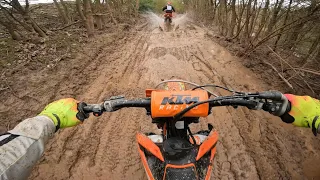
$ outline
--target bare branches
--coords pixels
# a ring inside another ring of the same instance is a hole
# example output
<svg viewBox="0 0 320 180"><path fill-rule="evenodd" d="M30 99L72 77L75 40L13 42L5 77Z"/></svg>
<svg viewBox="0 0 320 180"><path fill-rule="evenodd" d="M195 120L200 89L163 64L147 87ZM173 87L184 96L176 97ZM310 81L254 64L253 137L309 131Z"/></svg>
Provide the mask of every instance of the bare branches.
<svg viewBox="0 0 320 180"><path fill-rule="evenodd" d="M320 76L320 71L312 70L313 69L299 68L293 68L294 70L301 71L309 73Z"/></svg>
<svg viewBox="0 0 320 180"><path fill-rule="evenodd" d="M276 72L278 75L288 86L289 87L292 89L293 89L293 87L291 83L281 75L281 74L272 64L265 61L263 61L263 63L269 65L275 72L276 70Z"/></svg>
<svg viewBox="0 0 320 180"><path fill-rule="evenodd" d="M312 92L314 95L315 93L313 89L309 84L300 74L294 67L291 66L293 65L291 65L277 53L274 51L273 51L271 47L267 46L277 57L292 69L296 74L296 75L300 77L300 78L307 86Z"/></svg>

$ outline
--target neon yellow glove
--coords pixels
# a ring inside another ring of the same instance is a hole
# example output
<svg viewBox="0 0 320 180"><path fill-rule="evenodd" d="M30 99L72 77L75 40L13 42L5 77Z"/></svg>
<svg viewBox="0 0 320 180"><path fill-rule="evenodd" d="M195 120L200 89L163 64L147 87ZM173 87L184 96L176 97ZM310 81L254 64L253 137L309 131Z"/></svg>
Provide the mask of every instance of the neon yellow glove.
<svg viewBox="0 0 320 180"><path fill-rule="evenodd" d="M301 127L311 127L314 134L315 135L316 135L319 127L320 121L320 101L309 96L298 96L290 94L285 94L285 95L290 102L291 104L291 110L287 113L280 117L284 122L291 123L296 126Z"/></svg>
<svg viewBox="0 0 320 180"><path fill-rule="evenodd" d="M75 126L79 124L89 117L89 115L83 112L82 108L78 108L86 105L84 102L80 103L76 100L72 98L67 98L65 99L61 99L53 102L46 106L45 109L38 115L44 115L50 117L53 121L56 127L56 132L59 128L63 128Z"/></svg>

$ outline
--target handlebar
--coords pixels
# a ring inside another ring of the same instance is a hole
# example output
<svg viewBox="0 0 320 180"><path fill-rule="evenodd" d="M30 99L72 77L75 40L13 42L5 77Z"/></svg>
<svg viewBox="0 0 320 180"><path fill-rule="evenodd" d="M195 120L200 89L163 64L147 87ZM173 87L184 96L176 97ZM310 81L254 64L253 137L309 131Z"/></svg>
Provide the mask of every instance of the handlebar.
<svg viewBox="0 0 320 180"><path fill-rule="evenodd" d="M186 108L174 116L174 119L181 119L186 112L197 106L201 104L209 103L209 108L220 106L233 106L235 107L240 106L244 106L250 109L259 110L261 109L270 113L277 116L281 116L290 109L290 105L286 97L282 93L275 91L267 91L263 92L252 93L242 94L238 94L230 96L222 96L195 103ZM151 98L147 98L132 100L128 100L123 97L125 96L115 96L107 100L103 103L99 104L89 104L82 109L86 113L92 113L96 116L100 116L104 112L112 112L120 109L126 107L137 107L149 109L151 108Z"/></svg>
<svg viewBox="0 0 320 180"><path fill-rule="evenodd" d="M87 104L87 106L83 107L84 112L87 113L92 113L96 116L100 116L103 112L112 112L120 109L126 107L141 107L146 108L150 107L151 103L151 99L149 98L133 100L128 100L123 97L125 96L114 96L107 100L103 103L99 104Z"/></svg>

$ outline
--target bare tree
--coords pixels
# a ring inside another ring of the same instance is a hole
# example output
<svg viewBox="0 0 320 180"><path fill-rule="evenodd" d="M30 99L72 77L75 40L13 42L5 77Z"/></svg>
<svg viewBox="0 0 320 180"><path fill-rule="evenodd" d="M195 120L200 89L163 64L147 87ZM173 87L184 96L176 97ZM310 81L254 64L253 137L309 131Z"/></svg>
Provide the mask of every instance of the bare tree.
<svg viewBox="0 0 320 180"><path fill-rule="evenodd" d="M265 27L266 25L267 19L269 8L270 0L266 0L265 5L263 9L261 17L260 22L256 22L260 25L257 26L259 26L257 31L255 35L255 39L253 40L257 40L259 38L260 34Z"/></svg>
<svg viewBox="0 0 320 180"><path fill-rule="evenodd" d="M54 3L60 15L63 20L64 24L68 24L70 20L67 14L68 12L67 7L64 5L63 5L62 4L65 4L63 2L62 0L61 3L62 6L63 6L63 10L62 7L61 9L59 2L58 4L57 0L53 0Z"/></svg>
<svg viewBox="0 0 320 180"><path fill-rule="evenodd" d="M7 3L7 4L11 5L13 9L23 17L23 19L26 23L27 24L31 25L31 26L35 32L36 32L40 35L38 36L45 37L46 35L45 30L41 28L31 17L29 13L29 0L25 0L25 5L23 8L18 0L13 0L10 2L6 1Z"/></svg>
<svg viewBox="0 0 320 180"><path fill-rule="evenodd" d="M84 7L86 18L86 22L87 32L89 37L93 37L94 35L94 20L91 7L91 1L89 0L83 0Z"/></svg>
<svg viewBox="0 0 320 180"><path fill-rule="evenodd" d="M80 17L82 21L85 26L87 31L88 37L93 37L94 35L94 25L92 12L90 0L83 0L83 4L81 0L76 0L76 7Z"/></svg>
<svg viewBox="0 0 320 180"><path fill-rule="evenodd" d="M270 20L270 22L268 26L267 33L270 33L273 29L278 20L278 16L283 4L284 0L280 0L280 3L279 0L276 1L276 2L272 16Z"/></svg>
<svg viewBox="0 0 320 180"><path fill-rule="evenodd" d="M8 31L12 38L12 39L17 40L21 40L25 38L18 32L17 27L14 21L15 20L13 20L5 14L7 12L3 12L2 10L2 12L5 17L1 17L0 20L0 25L4 26Z"/></svg>
<svg viewBox="0 0 320 180"><path fill-rule="evenodd" d="M288 17L289 19L289 14L291 10L291 7L293 0L290 0L287 11L286 12L285 18L284 18L282 27L286 27L285 26L287 23ZM281 32L279 32L279 34L277 36L274 46L273 50L276 51L277 46L280 39L283 33ZM280 29L283 30L283 29L284 28Z"/></svg>
<svg viewBox="0 0 320 180"><path fill-rule="evenodd" d="M236 9L236 0L232 0L231 3L231 9L232 13L231 20L230 24L229 37L233 37L234 29L235 29L237 16Z"/></svg>

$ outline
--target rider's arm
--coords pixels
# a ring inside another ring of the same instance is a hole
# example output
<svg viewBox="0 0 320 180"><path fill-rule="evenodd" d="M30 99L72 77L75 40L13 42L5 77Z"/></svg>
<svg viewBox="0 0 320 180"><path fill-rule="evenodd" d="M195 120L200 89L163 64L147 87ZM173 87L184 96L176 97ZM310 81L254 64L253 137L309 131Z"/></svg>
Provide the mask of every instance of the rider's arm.
<svg viewBox="0 0 320 180"><path fill-rule="evenodd" d="M296 126L301 127L307 127L312 128L312 132L313 132L315 136L317 133L320 133L320 101L309 96L298 96L290 94L285 94L290 103L290 109L288 112L281 116L282 120L287 123L291 123Z"/></svg>
<svg viewBox="0 0 320 180"><path fill-rule="evenodd" d="M27 179L33 167L40 158L44 151L44 146L53 135L56 130L60 128L75 126L88 117L88 115L83 112L81 106L86 105L83 103L79 103L75 100L71 98L56 101L48 105L40 114L40 115L33 118L27 119L18 124L15 128L0 136L0 179L16 180L17 179Z"/></svg>
<svg viewBox="0 0 320 180"><path fill-rule="evenodd" d="M175 12L175 10L173 6L172 7L172 11Z"/></svg>
<svg viewBox="0 0 320 180"><path fill-rule="evenodd" d="M20 123L13 129L6 134L1 136L0 137L0 179L27 179L33 167L40 158L44 151L44 147L48 140L52 137L54 133L56 128L53 122L49 117L45 116L36 116L36 117L24 120Z"/></svg>
<svg viewBox="0 0 320 180"><path fill-rule="evenodd" d="M165 11L167 7L168 6L164 6L162 10L163 11Z"/></svg>

